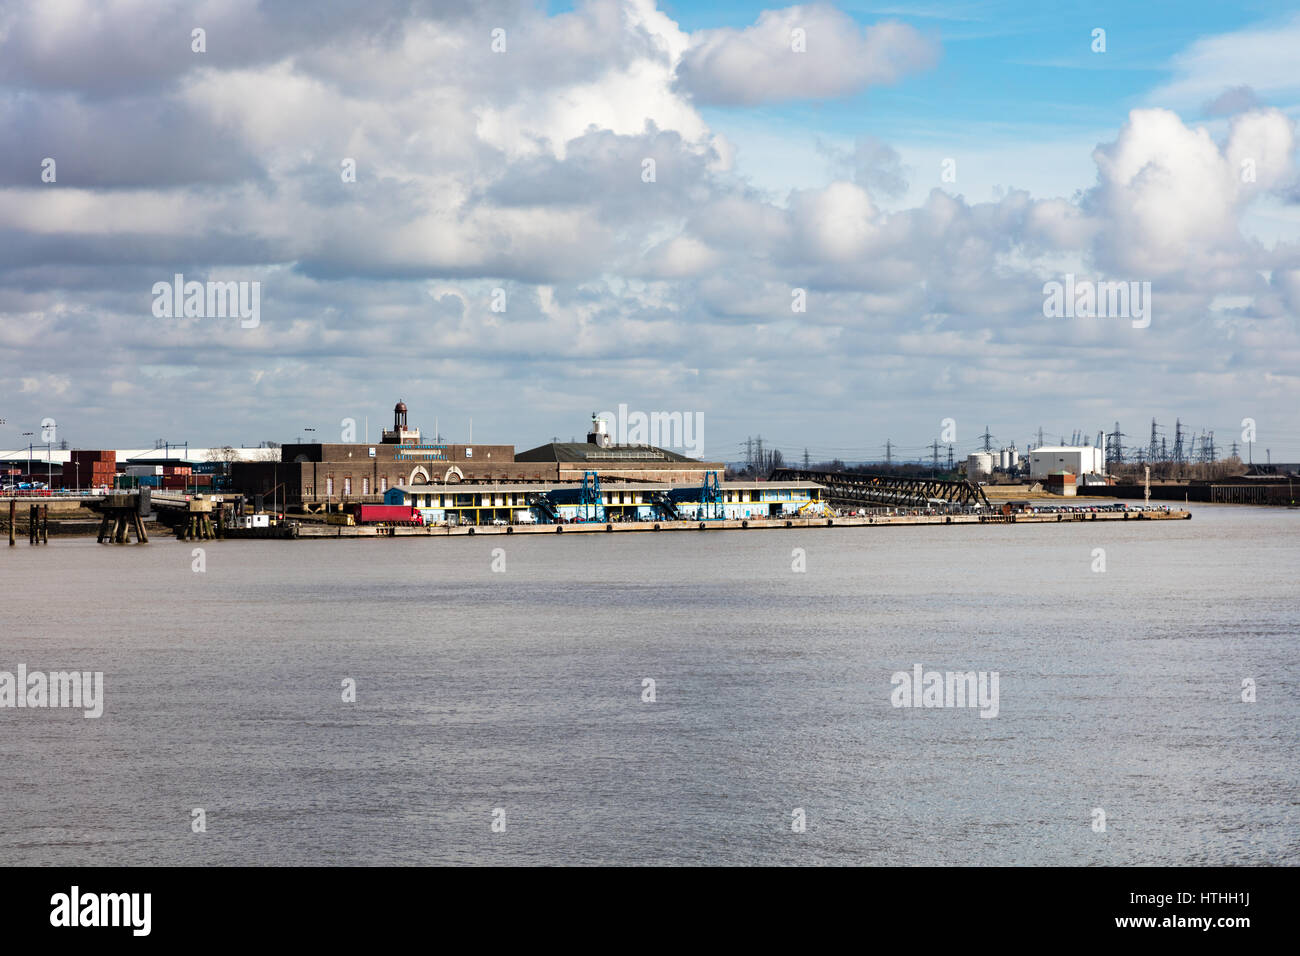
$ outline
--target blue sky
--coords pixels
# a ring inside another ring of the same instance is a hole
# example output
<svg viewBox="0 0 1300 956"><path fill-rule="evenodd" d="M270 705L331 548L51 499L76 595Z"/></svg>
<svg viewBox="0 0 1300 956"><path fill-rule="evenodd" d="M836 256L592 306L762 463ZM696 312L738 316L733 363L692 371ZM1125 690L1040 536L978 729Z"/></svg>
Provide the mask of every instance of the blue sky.
<svg viewBox="0 0 1300 956"><path fill-rule="evenodd" d="M0 12L0 412L0 448L49 416L75 446L133 447L161 438L198 444L286 440L308 425L328 433L346 418L379 422L402 396L416 423L463 441L473 418L476 438L525 446L582 433L591 411L617 407L703 414L706 456L735 460L746 437L759 434L791 456L876 458L887 439L916 455L954 418L958 455L974 447L986 424L1002 443L1113 427L1145 439L1151 419L1211 430L1225 447L1248 416L1276 458L1300 459L1300 185L1295 154L1300 16L1282 4L1091 4L779 5L601 0L546 5L524 0L375 0L361 15L345 3L312 7L267 0L200 8L175 0L108 0L94 5L13 3ZM1069 274L1091 282L1150 285L1153 321L1140 329L1124 317L1045 320L1043 288ZM191 281L259 282L262 314L253 328L206 315L159 317L149 292L179 272ZM793 57L789 37L805 30L808 52ZM57 159L57 181L41 179L44 160ZM1105 53L1092 52L1095 28L1105 29ZM191 48L201 18L207 48Z"/></svg>
<svg viewBox="0 0 1300 956"><path fill-rule="evenodd" d="M981 185L1034 186L1065 196L1094 184L1095 170L1086 151L1063 154L1055 165L1039 162L1044 147L1055 143L1095 145L1121 125L1131 108L1160 103L1151 94L1179 73L1175 58L1204 37L1294 20L1297 10L1292 3L1100 3L993 3L896 5L842 4L837 5L863 25L891 18L907 23L943 44L939 65L891 86L876 87L842 99L770 105L757 110L713 108L702 111L712 126L733 138L742 148L741 164L762 183L813 182L826 173L817 167L813 138L842 141L866 134L888 141L903 154L929 158L967 148L996 154L1014 164L1015 150L1024 147L1025 159L1018 164L972 169ZM754 20L754 3L664 3L664 7L684 28L743 27ZM1205 120L1199 103L1178 105L1188 120ZM1093 29L1105 29L1106 52L1093 53ZM779 160L763 154L776 138L787 142Z"/></svg>

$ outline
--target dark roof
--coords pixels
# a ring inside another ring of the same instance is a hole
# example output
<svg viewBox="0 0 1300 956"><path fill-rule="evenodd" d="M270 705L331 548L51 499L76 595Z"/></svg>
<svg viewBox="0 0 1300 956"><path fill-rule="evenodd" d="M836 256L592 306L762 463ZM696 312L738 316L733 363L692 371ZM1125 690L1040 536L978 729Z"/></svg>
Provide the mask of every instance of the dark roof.
<svg viewBox="0 0 1300 956"><path fill-rule="evenodd" d="M1242 478L1272 478L1283 477L1300 472L1300 465L1295 464L1279 463L1265 464L1255 463L1250 465L1247 472Z"/></svg>
<svg viewBox="0 0 1300 956"><path fill-rule="evenodd" d="M668 450L646 445L615 445L607 448L591 443L549 443L515 454L515 462L548 462L571 463L587 462L596 465L612 465L633 464L639 462L685 462L696 463L700 461Z"/></svg>

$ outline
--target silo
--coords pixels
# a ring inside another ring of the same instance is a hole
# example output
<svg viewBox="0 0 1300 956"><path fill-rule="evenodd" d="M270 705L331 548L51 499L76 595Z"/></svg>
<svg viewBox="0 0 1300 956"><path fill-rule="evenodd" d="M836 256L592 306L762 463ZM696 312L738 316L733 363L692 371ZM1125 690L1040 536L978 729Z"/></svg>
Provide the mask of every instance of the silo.
<svg viewBox="0 0 1300 956"><path fill-rule="evenodd" d="M991 474L993 466L993 457L991 453L981 452L968 455L966 471L968 480L976 481Z"/></svg>

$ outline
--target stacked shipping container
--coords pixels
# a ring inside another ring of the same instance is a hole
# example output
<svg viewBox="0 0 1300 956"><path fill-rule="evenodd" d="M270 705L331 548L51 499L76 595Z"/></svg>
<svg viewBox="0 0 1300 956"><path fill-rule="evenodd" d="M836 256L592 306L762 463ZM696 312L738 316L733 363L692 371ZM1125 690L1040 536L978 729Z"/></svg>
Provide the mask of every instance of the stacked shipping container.
<svg viewBox="0 0 1300 956"><path fill-rule="evenodd" d="M77 449L70 452L70 460L63 470L63 483L65 487L81 487L85 488L104 486L113 487L117 471L115 450L87 450Z"/></svg>
<svg viewBox="0 0 1300 956"><path fill-rule="evenodd" d="M209 487L211 483L210 476L194 475L191 465L151 464L132 464L126 466L126 474L135 479L139 485L181 491L196 487Z"/></svg>

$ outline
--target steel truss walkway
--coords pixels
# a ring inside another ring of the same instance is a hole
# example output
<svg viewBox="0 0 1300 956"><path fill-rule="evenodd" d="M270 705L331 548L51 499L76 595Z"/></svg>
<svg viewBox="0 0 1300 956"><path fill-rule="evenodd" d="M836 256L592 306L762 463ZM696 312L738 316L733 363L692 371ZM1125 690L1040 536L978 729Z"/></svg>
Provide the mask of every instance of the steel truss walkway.
<svg viewBox="0 0 1300 956"><path fill-rule="evenodd" d="M878 475L862 473L807 471L799 469L784 468L773 471L771 481L812 481L826 486L825 499L836 505L887 505L907 507L930 507L936 500L950 505L991 507L982 489L968 480L948 480Z"/></svg>

